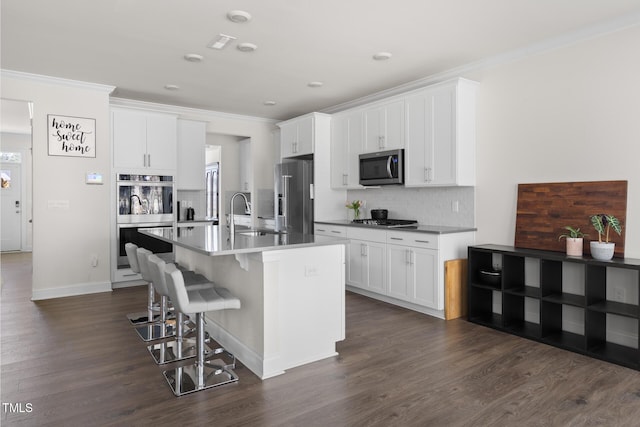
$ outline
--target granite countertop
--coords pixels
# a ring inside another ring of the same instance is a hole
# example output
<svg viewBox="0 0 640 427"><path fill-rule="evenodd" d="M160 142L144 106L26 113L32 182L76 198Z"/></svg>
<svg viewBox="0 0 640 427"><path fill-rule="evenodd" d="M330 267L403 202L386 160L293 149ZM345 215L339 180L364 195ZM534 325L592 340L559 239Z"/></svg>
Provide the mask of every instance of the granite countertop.
<svg viewBox="0 0 640 427"><path fill-rule="evenodd" d="M183 224L174 227L139 229L140 233L210 256L214 256L261 252L275 250L291 249L323 245L344 244L349 240L339 237L317 236L310 234L293 233L276 234L271 230L262 230L266 234L256 236L241 234L249 229L236 228L236 233L232 243L227 226L211 225L203 223L197 223L192 226Z"/></svg>
<svg viewBox="0 0 640 427"><path fill-rule="evenodd" d="M317 224L323 224L343 226L393 231L416 232L435 234L446 234L477 231L477 229L473 227L440 226L434 225L428 225L418 224L414 226L404 227L390 227L366 224L354 223L348 220L333 220L329 221L316 221Z"/></svg>

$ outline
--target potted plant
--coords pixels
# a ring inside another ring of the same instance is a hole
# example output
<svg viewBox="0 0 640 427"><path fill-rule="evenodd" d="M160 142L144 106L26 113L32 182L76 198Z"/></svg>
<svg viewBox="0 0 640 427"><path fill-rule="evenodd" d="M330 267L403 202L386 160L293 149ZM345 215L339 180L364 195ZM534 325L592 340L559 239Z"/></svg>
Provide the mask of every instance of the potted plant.
<svg viewBox="0 0 640 427"><path fill-rule="evenodd" d="M615 242L609 242L609 233L612 228L619 236L621 233L621 225L618 219L612 215L604 214L591 215L591 222L598 234L598 241L591 241L590 244L591 254L595 259L602 260L609 260L613 258L615 247Z"/></svg>
<svg viewBox="0 0 640 427"><path fill-rule="evenodd" d="M566 254L569 256L582 256L583 252L583 239L586 235L579 228L575 228L570 226L565 226L564 228L569 232L562 234L558 237L559 240L566 237Z"/></svg>
<svg viewBox="0 0 640 427"><path fill-rule="evenodd" d="M364 203L360 200L355 200L350 203L348 203L345 205L348 209L352 209L354 212L354 219L359 219L360 215L360 209L363 205Z"/></svg>

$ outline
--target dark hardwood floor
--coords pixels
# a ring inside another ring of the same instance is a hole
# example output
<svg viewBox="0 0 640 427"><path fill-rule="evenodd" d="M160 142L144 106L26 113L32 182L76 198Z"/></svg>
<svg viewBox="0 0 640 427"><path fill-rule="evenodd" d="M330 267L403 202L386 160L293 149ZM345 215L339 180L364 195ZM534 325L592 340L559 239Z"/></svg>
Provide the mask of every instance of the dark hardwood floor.
<svg viewBox="0 0 640 427"><path fill-rule="evenodd" d="M310 426L636 426L640 424L640 372L491 330L459 319L447 322L352 294L347 295L347 339L338 345L339 356L290 370L285 375L262 381L245 368L238 369L240 383L175 398L142 342L127 322L126 314L145 308L146 287L121 289L108 293L31 302L31 261L28 254L2 254L1 335L1 398L3 403L2 426L123 426L127 425Z"/></svg>

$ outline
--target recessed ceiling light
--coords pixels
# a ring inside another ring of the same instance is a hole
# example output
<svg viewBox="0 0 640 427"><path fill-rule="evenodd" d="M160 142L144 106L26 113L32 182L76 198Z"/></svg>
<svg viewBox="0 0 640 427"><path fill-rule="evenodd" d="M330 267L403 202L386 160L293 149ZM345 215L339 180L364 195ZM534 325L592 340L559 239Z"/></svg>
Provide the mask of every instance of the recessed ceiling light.
<svg viewBox="0 0 640 427"><path fill-rule="evenodd" d="M312 81L308 83L308 86L314 88L323 86L324 83L320 81Z"/></svg>
<svg viewBox="0 0 640 427"><path fill-rule="evenodd" d="M203 57L202 55L196 54L186 54L184 57L184 59L190 62L198 62L202 61Z"/></svg>
<svg viewBox="0 0 640 427"><path fill-rule="evenodd" d="M237 49L243 52L252 52L256 50L258 46L252 43L240 43L239 45L238 43Z"/></svg>
<svg viewBox="0 0 640 427"><path fill-rule="evenodd" d="M227 13L227 15L228 19L233 22L238 23L243 23L247 22L251 20L251 16L248 12L240 10L233 10Z"/></svg>
<svg viewBox="0 0 640 427"><path fill-rule="evenodd" d="M276 104L276 102L271 100L267 100L269 101L264 101L264 103L262 103L266 106L275 106Z"/></svg>
<svg viewBox="0 0 640 427"><path fill-rule="evenodd" d="M207 47L220 50L224 48L229 42L236 39L237 38L229 35L221 34L220 34L208 44Z"/></svg>
<svg viewBox="0 0 640 427"><path fill-rule="evenodd" d="M168 84L163 87L167 90L178 90L181 88L177 85L173 84Z"/></svg>
<svg viewBox="0 0 640 427"><path fill-rule="evenodd" d="M387 60L391 58L392 56L392 54L388 52L379 52L375 54L374 53L373 58L375 60L379 60L377 61L383 60Z"/></svg>

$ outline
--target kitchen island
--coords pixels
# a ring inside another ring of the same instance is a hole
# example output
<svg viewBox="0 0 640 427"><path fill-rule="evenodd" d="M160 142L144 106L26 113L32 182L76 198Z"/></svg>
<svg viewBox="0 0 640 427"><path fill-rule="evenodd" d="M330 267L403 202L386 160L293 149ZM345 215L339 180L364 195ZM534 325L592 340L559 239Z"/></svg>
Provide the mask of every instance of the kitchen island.
<svg viewBox="0 0 640 427"><path fill-rule="evenodd" d="M336 355L335 344L345 338L345 239L295 233L277 234L267 231L237 230L232 239L226 227L214 225L195 225L160 229L140 230L145 234L173 244L176 262L205 276L218 285L226 288L241 300L242 309L207 313L207 330L213 338L230 351L247 367L262 379L278 375L293 367Z"/></svg>

